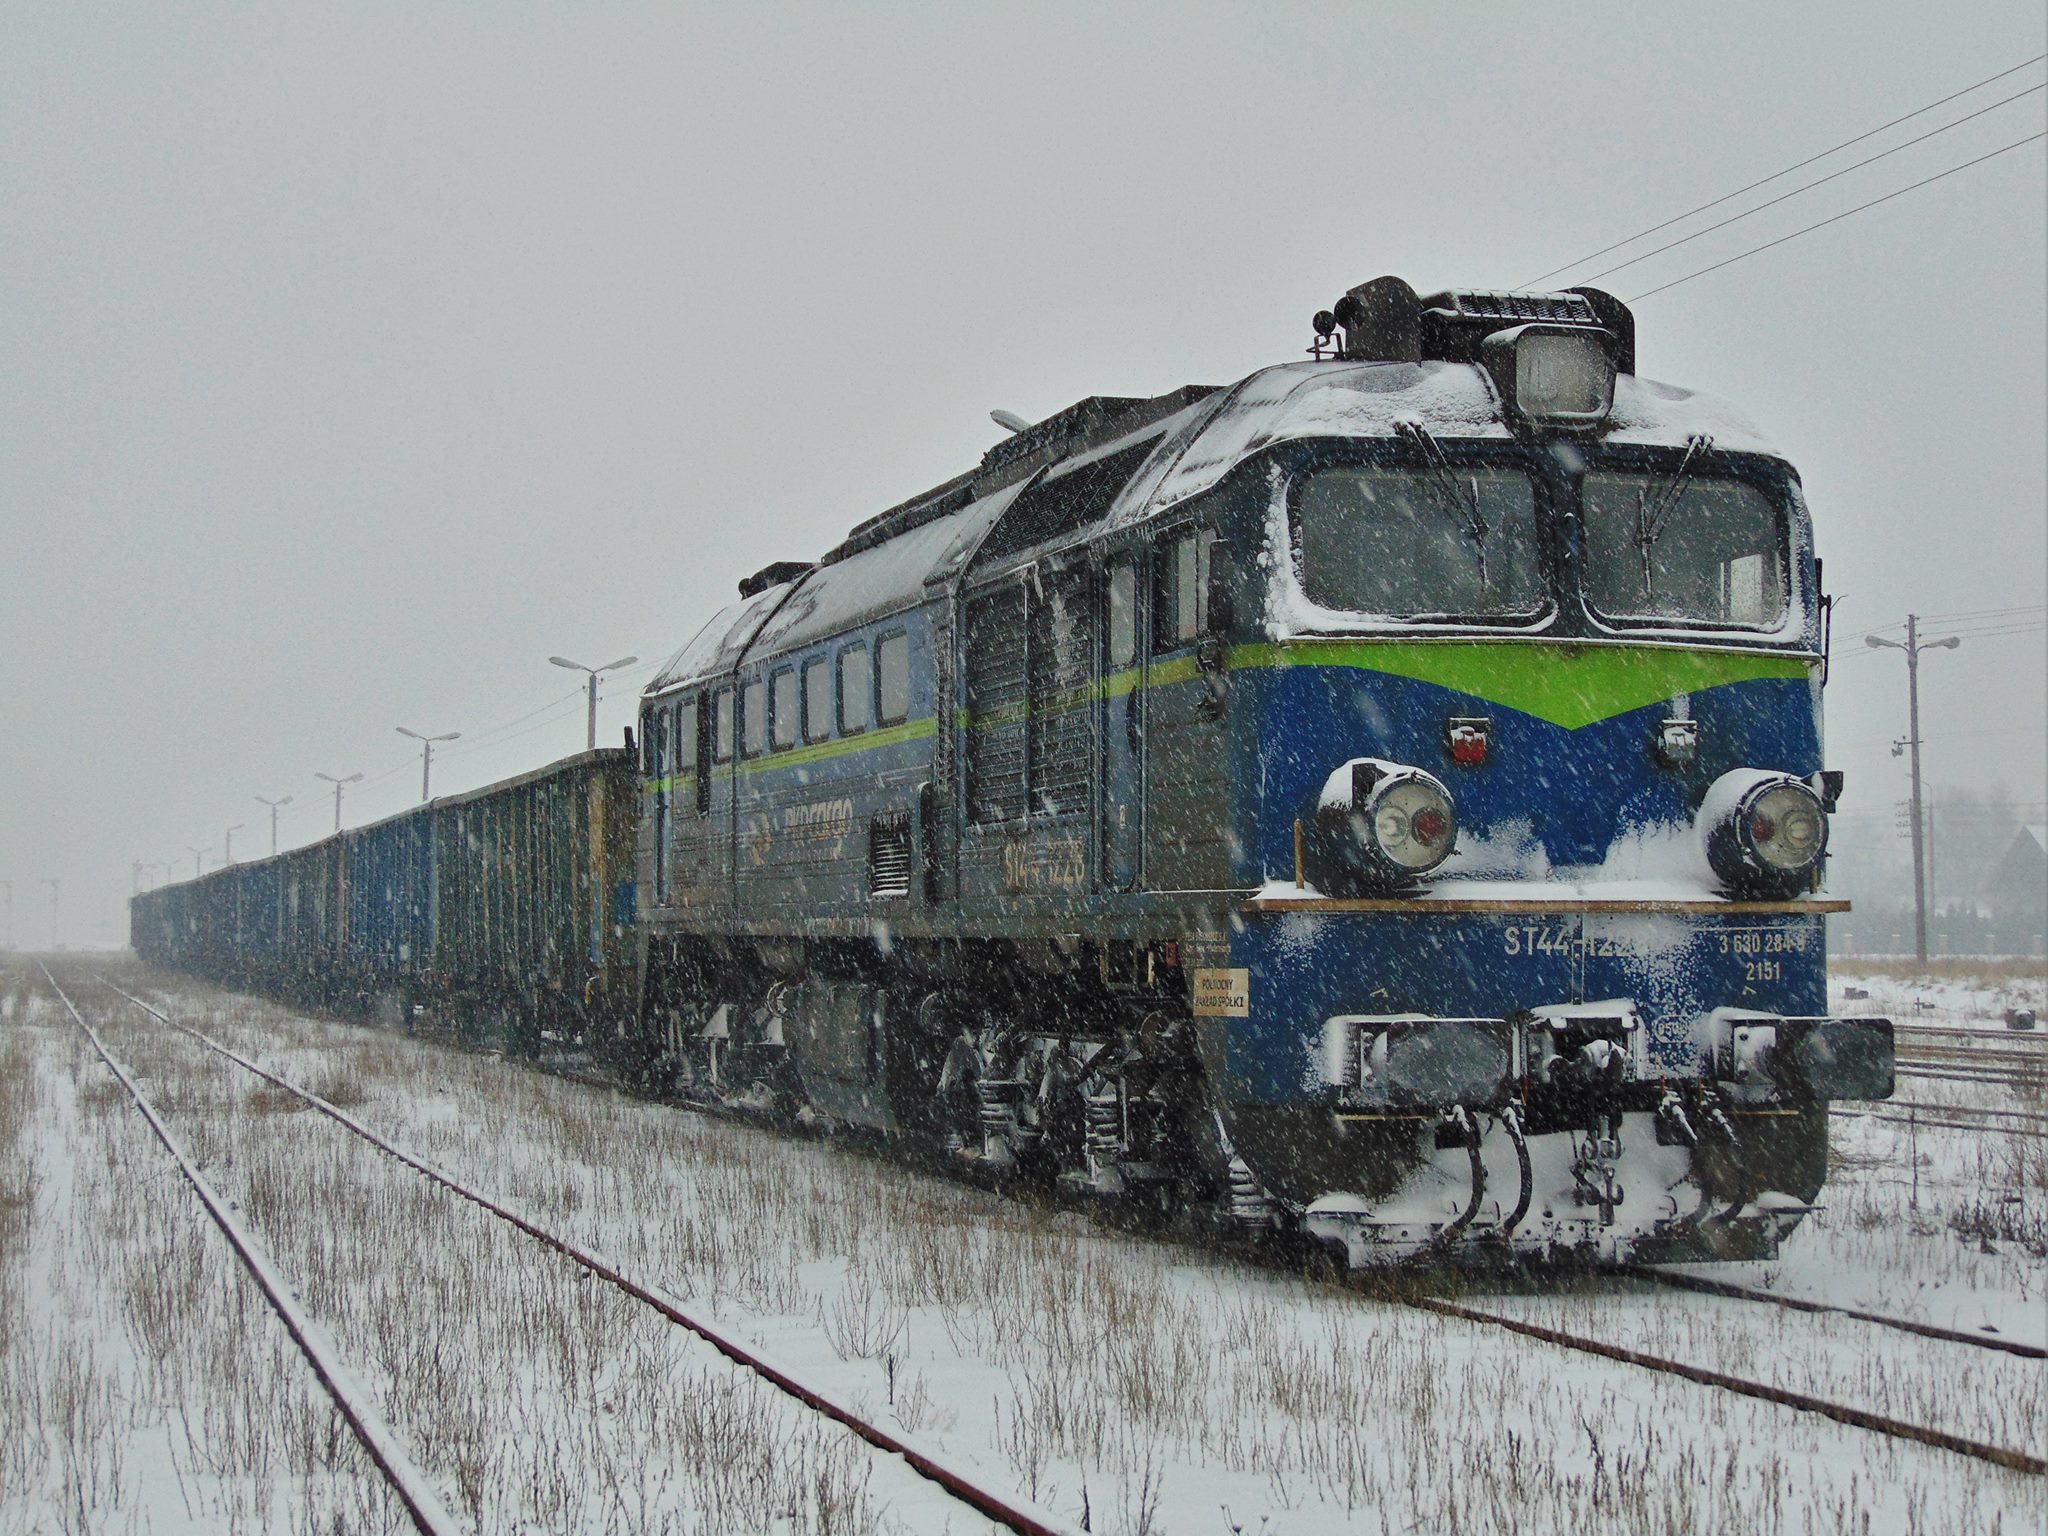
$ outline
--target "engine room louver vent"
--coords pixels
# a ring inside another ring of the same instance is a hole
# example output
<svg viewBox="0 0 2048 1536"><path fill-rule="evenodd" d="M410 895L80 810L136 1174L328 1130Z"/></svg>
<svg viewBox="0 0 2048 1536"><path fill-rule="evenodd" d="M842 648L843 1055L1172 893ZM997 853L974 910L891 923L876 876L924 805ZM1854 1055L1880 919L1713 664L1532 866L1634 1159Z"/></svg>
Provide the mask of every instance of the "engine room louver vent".
<svg viewBox="0 0 2048 1536"><path fill-rule="evenodd" d="M869 827L868 867L870 897L882 898L907 896L910 892L911 874L911 840L910 819L906 813L873 818Z"/></svg>
<svg viewBox="0 0 2048 1536"><path fill-rule="evenodd" d="M965 674L969 724L966 755L970 820L981 826L1022 819L1026 812L1026 594L1021 583L1010 583L970 598L966 606Z"/></svg>
<svg viewBox="0 0 2048 1536"><path fill-rule="evenodd" d="M1031 609L1028 630L1028 671L1027 762L1032 813L1057 816L1087 809L1094 740L1092 698L1093 640L1086 568L1078 567L1044 575Z"/></svg>

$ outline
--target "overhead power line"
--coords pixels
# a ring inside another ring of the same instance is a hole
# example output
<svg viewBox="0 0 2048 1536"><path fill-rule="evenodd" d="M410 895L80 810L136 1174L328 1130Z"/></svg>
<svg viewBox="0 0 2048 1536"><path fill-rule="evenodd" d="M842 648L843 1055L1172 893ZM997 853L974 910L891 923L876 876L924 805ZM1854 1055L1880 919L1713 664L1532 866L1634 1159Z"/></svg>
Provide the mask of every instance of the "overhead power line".
<svg viewBox="0 0 2048 1536"><path fill-rule="evenodd" d="M2043 130L1835 215L1744 251L1627 298L1626 302L1632 304L1843 220L2022 147L2048 137L2048 130Z"/></svg>
<svg viewBox="0 0 2048 1536"><path fill-rule="evenodd" d="M1588 254L1563 264L1517 286L1524 289L1594 260L1763 186L1948 103L1957 100L2010 75L2043 62L2048 55L2038 55L1939 99L1744 186Z"/></svg>
<svg viewBox="0 0 2048 1536"><path fill-rule="evenodd" d="M1911 139L1754 206L1746 210L1597 272L1580 281L1594 282L1736 223L1753 215L1937 136L1981 116L2048 88L2048 84L2035 86Z"/></svg>

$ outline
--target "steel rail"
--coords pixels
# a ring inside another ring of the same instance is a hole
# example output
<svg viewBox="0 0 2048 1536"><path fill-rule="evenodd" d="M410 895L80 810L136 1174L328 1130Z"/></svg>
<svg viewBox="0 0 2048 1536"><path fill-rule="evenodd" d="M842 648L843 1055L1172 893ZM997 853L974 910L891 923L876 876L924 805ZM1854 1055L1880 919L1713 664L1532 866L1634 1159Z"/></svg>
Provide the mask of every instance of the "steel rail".
<svg viewBox="0 0 2048 1536"><path fill-rule="evenodd" d="M426 1477L413 1463L353 1377L321 1344L276 1268L191 1161L128 1072L109 1051L44 964L43 975L92 1046L127 1091L135 1105L265 1297L349 1427L400 1500L420 1536L451 1536L468 1530L448 1513Z"/></svg>
<svg viewBox="0 0 2048 1536"><path fill-rule="evenodd" d="M1406 1305L1429 1312L1493 1326L1545 1342L1818 1415L1855 1427L1961 1454L2030 1475L2048 1474L2048 1459L1970 1439L1843 1404L1683 1362L1662 1357L1432 1297L1408 1296L1400 1298Z"/></svg>
<svg viewBox="0 0 2048 1536"><path fill-rule="evenodd" d="M1663 1286L1736 1299L1765 1302L1791 1310L1816 1314L1833 1314L1934 1339L1998 1351L2032 1359L2048 1359L2048 1349L1998 1337L1992 1337L1838 1305L1775 1293L1726 1281L1663 1270L1651 1265L1629 1264L1619 1266L1617 1272Z"/></svg>
<svg viewBox="0 0 2048 1536"><path fill-rule="evenodd" d="M1876 1121L1900 1125L1979 1132L2010 1131L2020 1134L2048 1134L2048 1117L2042 1117L2039 1122L2010 1126L1987 1120L1967 1121L1831 1108L1829 1114L1843 1118ZM1956 1106L1954 1112L1969 1113L1968 1107Z"/></svg>
<svg viewBox="0 0 2048 1536"><path fill-rule="evenodd" d="M632 1278L606 1260L550 1232L523 1215L374 1132L339 1107L247 1059L194 1027L177 1021L102 977L94 978L138 1008L246 1070L293 1095L397 1161L455 1195L489 1212L705 1341L724 1356L883 1451L901 1457L906 1464L978 1512L1025 1536L1078 1536L1048 1513L1026 1508L979 1485L929 1451L917 1447L804 1383L722 1330Z"/></svg>
<svg viewBox="0 0 2048 1536"><path fill-rule="evenodd" d="M2017 1029L2009 1026L1979 1027L1899 1023L1894 1021L1895 1034L1911 1034L1951 1040L1999 1040L2019 1048L2048 1048L2048 1033Z"/></svg>

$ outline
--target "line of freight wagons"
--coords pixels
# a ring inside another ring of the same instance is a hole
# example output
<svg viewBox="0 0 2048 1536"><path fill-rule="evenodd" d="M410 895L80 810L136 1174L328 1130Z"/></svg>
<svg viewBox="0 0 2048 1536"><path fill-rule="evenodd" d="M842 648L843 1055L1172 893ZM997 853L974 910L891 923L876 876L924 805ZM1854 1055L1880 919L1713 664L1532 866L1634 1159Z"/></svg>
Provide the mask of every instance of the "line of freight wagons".
<svg viewBox="0 0 2048 1536"><path fill-rule="evenodd" d="M148 963L210 977L224 984L391 1022L408 1021L419 1008L500 1022L506 1034L565 1038L615 1036L633 1016L637 962L634 870L638 780L631 750L600 748L468 793L449 797L292 851L231 866L138 896L131 906L131 947Z"/></svg>

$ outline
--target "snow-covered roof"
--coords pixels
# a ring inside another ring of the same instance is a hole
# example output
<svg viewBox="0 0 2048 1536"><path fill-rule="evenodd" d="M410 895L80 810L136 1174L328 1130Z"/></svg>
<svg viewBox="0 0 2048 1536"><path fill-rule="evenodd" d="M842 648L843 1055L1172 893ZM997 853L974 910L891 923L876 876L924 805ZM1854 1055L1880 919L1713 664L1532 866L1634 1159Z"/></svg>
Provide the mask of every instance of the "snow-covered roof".
<svg viewBox="0 0 2048 1536"><path fill-rule="evenodd" d="M1263 368L1229 389L1206 393L1167 417L1157 417L1052 466L1047 474L1060 477L1148 441L1157 444L1094 525L1060 530L1062 540L1075 541L1142 521L1211 488L1244 459L1274 444L1323 437L1386 437L1410 421L1445 439L1509 439L1512 435L1491 379L1478 365L1437 361L1382 363L1306 361ZM1004 512L1031 483L1024 477L882 541L833 559L800 578L725 609L669 660L647 687L650 695L730 668L750 650L782 654L922 600L930 586L956 580ZM1749 420L1710 395L1620 374L1603 442L1682 447L1695 435L1709 435L1723 451L1775 452Z"/></svg>
<svg viewBox="0 0 2048 1536"><path fill-rule="evenodd" d="M1105 521L1111 528L1132 524L1212 487L1244 458L1276 443L1320 437L1390 436L1402 422L1415 422L1446 439L1509 439L1512 435L1494 387L1483 369L1473 364L1427 361L1416 363L1300 362L1267 368L1181 414L1161 451L1128 484ZM1708 434L1722 450L1768 453L1775 451L1746 417L1712 397L1627 374L1616 378L1613 410L1599 442L1683 447L1693 435Z"/></svg>
<svg viewBox="0 0 2048 1536"><path fill-rule="evenodd" d="M786 582L730 605L705 624L696 635L665 663L643 691L646 696L654 696L680 683L730 670L764 624L790 594L791 584Z"/></svg>
<svg viewBox="0 0 2048 1536"><path fill-rule="evenodd" d="M806 576L754 639L752 650L762 654L782 654L923 601L928 580L963 564L988 528L1024 487L1021 482L873 547L823 566Z"/></svg>

